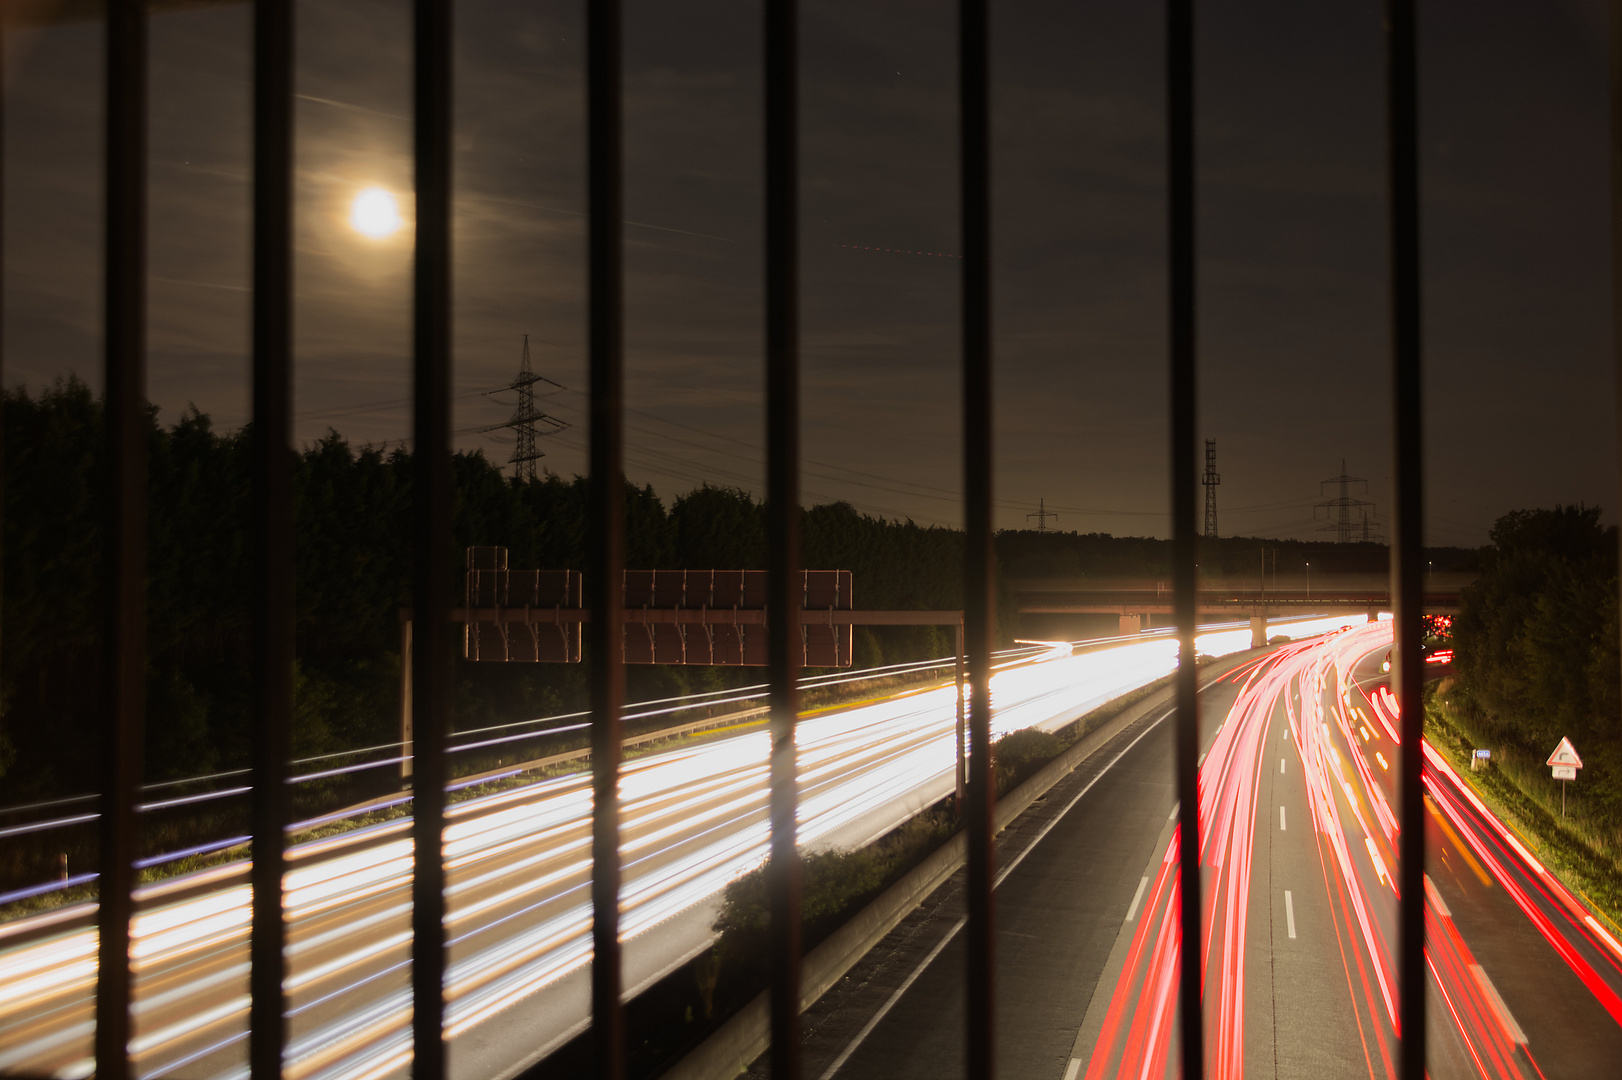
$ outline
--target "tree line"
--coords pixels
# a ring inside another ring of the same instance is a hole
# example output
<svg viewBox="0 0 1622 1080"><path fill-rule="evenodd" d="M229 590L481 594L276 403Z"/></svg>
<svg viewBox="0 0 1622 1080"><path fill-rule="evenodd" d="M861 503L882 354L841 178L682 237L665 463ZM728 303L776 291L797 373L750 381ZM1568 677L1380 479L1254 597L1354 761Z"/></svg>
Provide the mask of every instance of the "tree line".
<svg viewBox="0 0 1622 1080"><path fill-rule="evenodd" d="M0 637L0 802L14 804L94 787L107 553L106 482L100 400L82 382L65 379L34 394L21 387L4 393L4 571ZM221 433L194 407L166 426L149 412L147 770L149 781L192 776L245 764L251 700L248 535L250 497L248 429ZM398 737L400 608L409 605L411 458L407 450L353 445L331 432L295 454L296 661L294 747L300 757L386 743ZM872 517L837 502L803 511L804 565L852 570L858 607L955 610L961 606L962 535L958 531ZM517 482L477 451L453 457L453 529L459 566L468 545L504 545L513 568L581 569L586 563L586 479L553 475ZM634 569L764 569L766 549L763 507L745 491L701 486L664 505L651 487L625 486L626 563ZM474 664L458 660L453 708L458 729L536 717L585 707L582 665ZM857 628L855 663L864 666L946 655L955 647L951 633L932 626ZM627 669L627 697L636 700L760 681L758 669L633 666Z"/></svg>
<svg viewBox="0 0 1622 1080"><path fill-rule="evenodd" d="M1619 647L1617 528L1601 526L1599 507L1559 506L1552 510L1522 510L1502 516L1494 526L1478 579L1461 594L1461 610L1453 625L1455 685L1448 690L1451 704L1465 714L1478 734L1497 744L1497 750L1540 765L1563 736L1571 739L1585 763L1576 787L1596 823L1622 838L1622 651Z"/></svg>
<svg viewBox="0 0 1622 1080"><path fill-rule="evenodd" d="M0 613L0 805L91 790L99 735L101 643L105 613L106 481L100 399L71 378L33 392L19 387L4 393L3 578ZM175 779L245 765L251 701L249 581L246 568L250 503L248 430L220 431L194 407L165 425L149 411L147 770L149 780ZM400 609L409 605L411 453L352 444L333 431L295 453L296 649L294 747L300 757L380 745L398 737ZM861 514L844 502L805 509L802 521L804 565L852 571L859 608L951 610L961 608L962 533ZM586 561L586 479L553 475L517 482L477 451L453 456L453 531L458 561L468 545L504 545L513 568L582 569ZM626 563L636 569L764 569L766 549L764 507L746 491L703 485L664 503L649 486L625 486ZM1163 576L1169 573L1170 543L1162 539L1010 529L996 536L1003 576ZM586 706L583 665L458 664L452 710L459 729L569 712ZM955 646L950 630L933 627L856 628L855 663L861 667L949 655ZM645 699L761 681L759 669L634 666L627 668L628 699ZM1282 542L1318 566L1357 569L1384 562L1383 547ZM1205 564L1249 567L1262 540L1227 538L1205 547ZM1016 611L1005 591L998 617L1002 645L1018 635Z"/></svg>

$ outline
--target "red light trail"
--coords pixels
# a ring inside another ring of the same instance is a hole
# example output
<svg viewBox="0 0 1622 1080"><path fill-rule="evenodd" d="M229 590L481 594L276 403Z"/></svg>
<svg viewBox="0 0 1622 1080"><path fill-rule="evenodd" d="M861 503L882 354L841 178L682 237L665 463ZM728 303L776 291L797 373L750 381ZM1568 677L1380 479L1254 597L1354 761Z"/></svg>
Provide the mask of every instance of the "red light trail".
<svg viewBox="0 0 1622 1080"><path fill-rule="evenodd" d="M1251 903L1271 904L1273 897L1252 897L1253 860L1259 830L1294 826L1258 803L1271 746L1292 743L1301 761L1312 835L1331 924L1316 930L1334 934L1369 1078L1396 1080L1396 1042L1400 1037L1395 987L1396 884L1399 827L1386 790L1397 782L1383 743L1397 744L1397 702L1383 684L1368 695L1352 673L1358 664L1391 646L1392 624L1381 621L1290 646L1237 669L1226 678L1241 687L1200 768L1201 865L1205 868L1204 1001L1209 1075L1229 1080L1245 1075L1246 953L1257 954L1249 927ZM1581 903L1540 864L1427 743L1425 781L1440 829L1466 837L1475 858L1616 1022L1622 1025L1622 948ZM1104 1023L1087 1065L1085 1078L1167 1076L1173 1051L1169 1033L1175 1020L1176 910L1179 899L1172 867L1179 840L1174 831L1111 993ZM1477 1074L1489 1080L1544 1077L1516 1021L1427 876L1427 962L1443 1008Z"/></svg>

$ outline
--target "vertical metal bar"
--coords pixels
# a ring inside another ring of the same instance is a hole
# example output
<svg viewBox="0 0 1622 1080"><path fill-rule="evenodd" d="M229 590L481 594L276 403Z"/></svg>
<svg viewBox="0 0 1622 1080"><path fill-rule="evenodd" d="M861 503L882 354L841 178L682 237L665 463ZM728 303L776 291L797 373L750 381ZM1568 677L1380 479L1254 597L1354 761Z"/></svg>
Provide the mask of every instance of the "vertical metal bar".
<svg viewBox="0 0 1622 1080"><path fill-rule="evenodd" d="M594 1075L600 1080L620 1080L624 1073L625 1036L621 1003L622 959L619 932L620 853L618 777L622 749L624 568L623 564L624 474L623 461L621 28L619 0L590 0L587 11L588 149L588 207L589 493L590 560L586 585L590 592L591 620L587 627L591 668L593 810L592 881L593 936L592 993Z"/></svg>
<svg viewBox="0 0 1622 1080"><path fill-rule="evenodd" d="M771 1071L775 1080L798 1080L800 1073L799 1011L801 976L800 864L797 843L798 776L795 732L798 710L798 676L805 657L800 613L805 591L800 548L799 433L797 121L797 0L770 0L764 12L765 213L765 278L767 378L768 650L772 749L770 769L771 856L769 866Z"/></svg>
<svg viewBox="0 0 1622 1080"><path fill-rule="evenodd" d="M143 0L111 0L107 7L106 67L105 448L110 474L107 550L110 600L104 642L104 726L100 815L99 944L95 1047L97 1076L104 1080L125 1080L131 1073L129 1054L132 986L129 950L138 829L135 806L143 776L147 471L147 423L145 392L146 11Z"/></svg>
<svg viewBox="0 0 1622 1080"><path fill-rule="evenodd" d="M6 89L9 85L4 62L7 44L5 20L0 19L0 387L3 387L4 293L5 270L3 257L4 247L4 178L6 174L4 152L5 115ZM3 541L5 520L4 509L4 435L5 431L3 402L0 402L0 599L4 594L3 584L4 548ZM61 877L66 878L65 859L62 860Z"/></svg>
<svg viewBox="0 0 1622 1080"><path fill-rule="evenodd" d="M252 738L252 882L250 1069L252 1080L277 1080L281 1075L286 1026L284 1021L285 929L283 918L283 878L286 866L284 830L290 816L286 780L290 755L294 645L294 590L291 419L291 335L292 0L256 0L254 13L253 372L252 488L252 613L255 690Z"/></svg>
<svg viewBox="0 0 1622 1080"><path fill-rule="evenodd" d="M995 612L992 428L990 233L989 22L987 0L959 0L959 71L963 295L962 299L965 508L964 624L970 683L970 739L965 826L968 838L967 1075L970 1080L989 1080L995 1073L994 793L990 754L990 681Z"/></svg>
<svg viewBox="0 0 1622 1080"><path fill-rule="evenodd" d="M1622 466L1622 0L1611 0L1609 7L1610 120L1611 124L1610 171L1612 223L1612 311L1617 447L1619 466ZM1618 506L1622 506L1622 468L1619 468ZM1622 546L1622 532L1618 543Z"/></svg>
<svg viewBox="0 0 1622 1080"><path fill-rule="evenodd" d="M1197 615L1197 401L1196 388L1194 108L1193 0L1169 0L1167 8L1167 60L1170 402L1170 435L1174 608L1179 647L1179 664L1176 679L1175 773L1179 800L1179 956L1182 1076L1196 1079L1204 1074L1201 948L1201 884L1199 868L1199 733L1195 630Z"/></svg>
<svg viewBox="0 0 1622 1080"><path fill-rule="evenodd" d="M1424 1080L1426 1058L1424 932L1424 812L1422 786L1423 678L1422 629L1424 569L1420 271L1418 196L1416 29L1413 0L1387 0L1386 7L1394 435L1394 484L1392 584L1396 641L1394 670L1403 742L1401 761L1398 967L1400 996L1401 1075L1408 1080Z"/></svg>
<svg viewBox="0 0 1622 1080"><path fill-rule="evenodd" d="M413 830L414 846L412 987L413 999L414 1076L422 1080L440 1080L446 1073L443 1024L446 953L443 841L447 765L445 749L450 722L450 607L452 588L450 433L450 352L451 14L449 0L414 0L414 141L416 208L414 298L413 608L414 612L413 686L414 726Z"/></svg>

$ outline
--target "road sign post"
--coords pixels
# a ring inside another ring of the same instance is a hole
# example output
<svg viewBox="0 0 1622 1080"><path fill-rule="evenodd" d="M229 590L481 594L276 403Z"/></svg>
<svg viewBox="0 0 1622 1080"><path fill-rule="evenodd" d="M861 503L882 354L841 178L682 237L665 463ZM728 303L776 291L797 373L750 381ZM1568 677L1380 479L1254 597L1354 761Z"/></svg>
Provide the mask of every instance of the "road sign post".
<svg viewBox="0 0 1622 1080"><path fill-rule="evenodd" d="M1569 738L1563 737L1546 764L1552 767L1553 778L1561 781L1562 799L1562 818L1565 817L1566 782L1576 778L1576 770L1582 768L1582 762Z"/></svg>

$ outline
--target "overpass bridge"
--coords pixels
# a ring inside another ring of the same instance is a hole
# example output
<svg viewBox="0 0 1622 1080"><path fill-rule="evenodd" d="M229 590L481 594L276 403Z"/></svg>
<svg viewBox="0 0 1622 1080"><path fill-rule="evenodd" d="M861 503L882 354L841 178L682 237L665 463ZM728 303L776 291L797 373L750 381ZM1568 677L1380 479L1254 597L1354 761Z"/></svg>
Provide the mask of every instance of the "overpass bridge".
<svg viewBox="0 0 1622 1080"><path fill-rule="evenodd" d="M1197 603L1200 616L1251 621L1257 645L1265 644L1265 620L1273 616L1366 611L1371 621L1391 606L1389 580L1382 574L1334 574L1260 579L1210 578L1201 580ZM1008 580L1020 615L1118 615L1120 634L1136 633L1153 625L1156 617L1170 618L1174 613L1174 591L1170 579L1070 577ZM1428 614L1457 614L1462 589L1474 579L1474 573L1437 573L1425 584L1424 611Z"/></svg>

